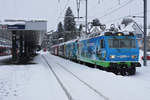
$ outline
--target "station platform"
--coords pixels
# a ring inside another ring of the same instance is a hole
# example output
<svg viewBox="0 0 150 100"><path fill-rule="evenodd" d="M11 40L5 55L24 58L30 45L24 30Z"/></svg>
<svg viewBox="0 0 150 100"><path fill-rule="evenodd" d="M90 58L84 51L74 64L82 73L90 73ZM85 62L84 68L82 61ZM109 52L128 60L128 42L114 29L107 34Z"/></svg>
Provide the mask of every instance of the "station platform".
<svg viewBox="0 0 150 100"><path fill-rule="evenodd" d="M40 50L40 46L41 46L44 34L45 33L47 32L47 21L45 20L29 20L31 21L23 20L12 20L10 19L6 20L0 21L0 33L3 33L2 37L0 34L0 38L3 38L7 43L9 40L9 47L13 48L11 50L12 54L12 58L14 62L18 62L19 61L24 62L30 58L30 57L34 56L37 50Z"/></svg>

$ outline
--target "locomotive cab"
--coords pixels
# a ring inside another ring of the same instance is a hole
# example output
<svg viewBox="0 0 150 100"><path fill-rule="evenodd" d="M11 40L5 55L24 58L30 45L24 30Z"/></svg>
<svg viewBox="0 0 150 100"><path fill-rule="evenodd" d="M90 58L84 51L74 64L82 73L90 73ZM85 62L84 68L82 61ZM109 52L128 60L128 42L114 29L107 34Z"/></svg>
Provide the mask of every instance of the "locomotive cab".
<svg viewBox="0 0 150 100"><path fill-rule="evenodd" d="M118 32L115 34L114 34L110 32L109 33L107 32L104 36L98 37L97 41L98 40L96 48L96 64L101 66L102 68L106 68L107 70L112 71L115 73L122 73L120 74L125 75L127 73L131 75L134 75L136 71L136 67L140 67L142 65L138 62L139 58L139 50L138 43L135 36L131 33L128 35L123 34L125 33Z"/></svg>
<svg viewBox="0 0 150 100"><path fill-rule="evenodd" d="M136 38L134 37L128 36L130 37L122 36L117 37L115 36L110 36L106 38L107 42L107 56L106 60L109 61L117 61L115 62L120 61L134 61L134 62L138 61L139 55L139 50Z"/></svg>
<svg viewBox="0 0 150 100"><path fill-rule="evenodd" d="M125 74L127 73L125 72L127 72L132 75L135 74L136 70L136 67L140 67L142 65L138 62L139 58L139 50L138 43L136 39L136 36L129 34L131 35L125 35L122 33L117 33L117 35L114 35L104 36L105 42L105 46L106 54L105 61L110 63L108 65L108 66L112 71L112 69L116 71L118 71L114 73L122 72L120 73Z"/></svg>

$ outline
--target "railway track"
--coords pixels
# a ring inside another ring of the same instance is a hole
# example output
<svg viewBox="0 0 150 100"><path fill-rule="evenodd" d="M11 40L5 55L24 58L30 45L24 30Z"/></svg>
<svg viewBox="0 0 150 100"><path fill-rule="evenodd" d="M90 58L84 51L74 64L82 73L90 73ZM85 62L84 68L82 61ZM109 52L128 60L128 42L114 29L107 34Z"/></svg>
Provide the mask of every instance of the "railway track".
<svg viewBox="0 0 150 100"><path fill-rule="evenodd" d="M54 62L61 68L66 72L70 74L72 76L79 81L81 81L79 82L85 85L83 86L85 86L89 89L95 94L99 96L101 99L99 100L109 100L108 97L107 97L104 95L99 91L86 82L84 81L71 71L67 69L61 64L56 61L53 60L53 62ZM42 56L49 67L53 73L59 83L67 96L69 100L74 100L72 97L72 96L68 91L66 87L65 87L63 83L60 79L57 74L51 66L47 60L44 56Z"/></svg>
<svg viewBox="0 0 150 100"><path fill-rule="evenodd" d="M56 78L56 79L65 93L68 99L69 100L74 100L71 95L61 81L56 73L52 67L48 62L46 58L42 55L42 57L46 63L49 67L53 74Z"/></svg>

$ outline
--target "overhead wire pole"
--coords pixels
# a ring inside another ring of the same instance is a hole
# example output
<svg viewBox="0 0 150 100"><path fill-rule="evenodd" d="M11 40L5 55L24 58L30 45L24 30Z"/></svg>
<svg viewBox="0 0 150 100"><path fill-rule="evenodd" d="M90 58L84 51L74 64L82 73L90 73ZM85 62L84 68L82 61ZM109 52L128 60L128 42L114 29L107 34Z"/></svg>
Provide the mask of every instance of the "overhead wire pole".
<svg viewBox="0 0 150 100"><path fill-rule="evenodd" d="M147 56L146 58L147 54L147 46L146 48L147 44L147 0L143 0L144 2L144 63L143 61L144 66L147 66Z"/></svg>
<svg viewBox="0 0 150 100"><path fill-rule="evenodd" d="M79 13L80 9L80 0L76 0L77 6L77 17L79 18L80 17Z"/></svg>
<svg viewBox="0 0 150 100"><path fill-rule="evenodd" d="M86 36L87 34L87 30L88 24L87 19L88 13L87 15L88 11L88 0L84 0L86 1L85 6L86 6L85 11L85 26Z"/></svg>
<svg viewBox="0 0 150 100"><path fill-rule="evenodd" d="M120 4L120 0L118 0L119 6Z"/></svg>

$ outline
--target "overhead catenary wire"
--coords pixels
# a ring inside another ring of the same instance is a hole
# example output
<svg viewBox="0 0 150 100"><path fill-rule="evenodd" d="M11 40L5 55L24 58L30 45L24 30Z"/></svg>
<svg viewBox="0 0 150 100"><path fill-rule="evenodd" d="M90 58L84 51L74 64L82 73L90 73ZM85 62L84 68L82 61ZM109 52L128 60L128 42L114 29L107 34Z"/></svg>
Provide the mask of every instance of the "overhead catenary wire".
<svg viewBox="0 0 150 100"><path fill-rule="evenodd" d="M136 15L143 14L143 12L137 12L139 13L135 13L131 15L123 16L120 17L112 20L106 21L106 23L109 23L119 20L123 18L132 16ZM149 13L150 11L150 9L146 11Z"/></svg>
<svg viewBox="0 0 150 100"><path fill-rule="evenodd" d="M135 0L129 0L129 1L125 3L125 4L120 6L120 7L117 8L112 10L112 11L109 12L98 18L101 19L117 11L126 6L134 1Z"/></svg>
<svg viewBox="0 0 150 100"><path fill-rule="evenodd" d="M105 10L109 12L107 13L106 13L98 18L101 19L105 17L106 16L110 15L110 13L114 13L115 12L124 7L133 1L134 0L129 0L131 1L125 1L121 3L120 1L121 4L117 5L119 4L117 4ZM94 16L88 16L88 18L92 18L97 15L95 13ZM116 10L117 8L118 10Z"/></svg>
<svg viewBox="0 0 150 100"><path fill-rule="evenodd" d="M124 7L133 1L135 0L130 0L127 2L126 1L122 3L125 3L126 4L120 5L121 6L116 8L116 7L118 4L108 9L107 9L107 11L112 10L112 11L109 12L100 17L101 20L104 17L110 15L111 13L113 13ZM60 12L60 15L58 16L58 18L57 18L59 20L60 18L63 18L62 15L64 12L66 8L68 6L70 0L67 0L66 4L65 4L64 9ZM80 5L79 5L81 0L76 0L77 3L77 10L79 8L80 9ZM57 1L60 3L60 0ZM113 9L113 8L116 8L116 9ZM125 2L126 2L126 3ZM112 9L113 9L113 10ZM88 17L89 18L89 17Z"/></svg>
<svg viewBox="0 0 150 100"><path fill-rule="evenodd" d="M128 1L123 1L121 2L121 0L118 0L119 3L120 3L119 5L118 4L112 7L107 9L107 12L104 14L97 19L103 19L104 17L109 16L109 15L114 13L125 7L134 1L136 0L128 0ZM70 0L67 0L65 7L64 7L63 11L60 13L60 16L58 17L59 20L60 18L65 18L61 16L65 9L65 10ZM123 17L116 18L111 20L106 21L110 23L111 22L122 19L122 18L127 17L127 16L122 16ZM144 12L139 12L134 14L136 14L128 15L129 16L140 14ZM88 19L93 18L93 16L88 16ZM76 3L77 1L81 1L81 0L76 0ZM100 0L98 2L100 2ZM79 6L79 8L81 7ZM78 5L77 5L78 8ZM102 3L102 2L101 2ZM117 5L118 5L118 6ZM116 8L117 7L117 8Z"/></svg>
<svg viewBox="0 0 150 100"><path fill-rule="evenodd" d="M60 19L62 15L66 9L68 5L70 0L66 0L68 1L66 3L63 10L61 11L59 16L57 20L59 20L59 17Z"/></svg>

